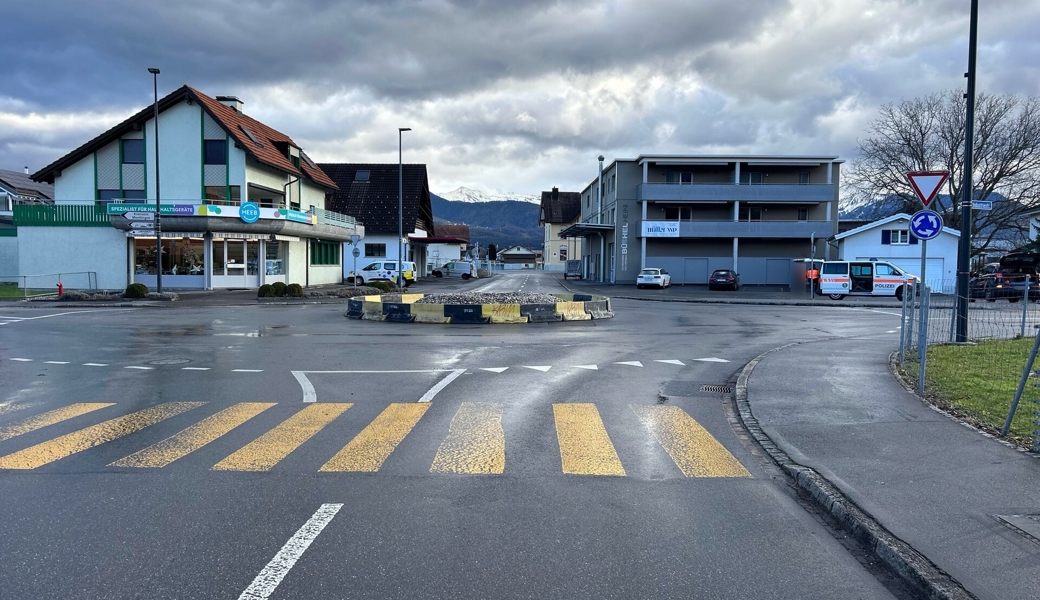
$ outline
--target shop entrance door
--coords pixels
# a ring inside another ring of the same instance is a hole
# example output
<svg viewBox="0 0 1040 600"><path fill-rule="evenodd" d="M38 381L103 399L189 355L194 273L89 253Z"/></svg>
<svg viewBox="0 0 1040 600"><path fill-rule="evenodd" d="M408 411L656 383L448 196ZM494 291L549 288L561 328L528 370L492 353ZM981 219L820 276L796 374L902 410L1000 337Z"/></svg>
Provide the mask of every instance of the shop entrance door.
<svg viewBox="0 0 1040 600"><path fill-rule="evenodd" d="M224 240L214 239L213 244L213 286L217 288L240 287L256 287L260 286L259 267L259 241L247 240Z"/></svg>

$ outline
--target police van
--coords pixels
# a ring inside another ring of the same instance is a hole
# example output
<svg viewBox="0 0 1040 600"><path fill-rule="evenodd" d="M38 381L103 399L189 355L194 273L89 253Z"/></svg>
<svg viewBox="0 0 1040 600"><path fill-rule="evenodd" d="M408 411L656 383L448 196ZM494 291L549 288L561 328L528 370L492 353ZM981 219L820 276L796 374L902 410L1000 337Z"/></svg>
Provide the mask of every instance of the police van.
<svg viewBox="0 0 1040 600"><path fill-rule="evenodd" d="M819 292L835 300L839 300L847 296L894 296L901 301L908 286L920 280L914 275L908 274L889 262L873 260L861 260L859 261L824 261L820 268Z"/></svg>

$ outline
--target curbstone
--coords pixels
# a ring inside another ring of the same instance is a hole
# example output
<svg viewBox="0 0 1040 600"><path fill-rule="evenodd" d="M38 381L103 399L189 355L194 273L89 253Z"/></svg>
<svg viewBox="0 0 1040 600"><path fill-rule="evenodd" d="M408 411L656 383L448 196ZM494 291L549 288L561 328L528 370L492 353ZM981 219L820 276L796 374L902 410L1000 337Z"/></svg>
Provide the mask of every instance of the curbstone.
<svg viewBox="0 0 1040 600"><path fill-rule="evenodd" d="M768 355L798 344L792 343L768 351L755 358L740 370L734 392L739 417L744 427L756 442L811 501L818 510L831 516L839 527L861 543L883 564L921 597L937 600L978 600L976 596L914 548L890 532L879 522L849 499L842 491L813 469L797 463L773 442L762 429L752 412L747 396L748 380L756 365Z"/></svg>

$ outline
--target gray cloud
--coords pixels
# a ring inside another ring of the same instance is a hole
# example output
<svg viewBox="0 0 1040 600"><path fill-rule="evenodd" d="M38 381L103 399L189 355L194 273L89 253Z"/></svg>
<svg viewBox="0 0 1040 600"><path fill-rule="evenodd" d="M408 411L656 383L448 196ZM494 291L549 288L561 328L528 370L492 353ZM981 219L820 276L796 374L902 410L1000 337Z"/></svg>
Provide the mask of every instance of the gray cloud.
<svg viewBox="0 0 1040 600"><path fill-rule="evenodd" d="M795 0L527 1L437 0L345 2L329 0L186 0L165 3L115 0L88 2L39 0L5 6L5 31L0 46L0 168L41 167L152 101L148 66L161 67L160 94L186 82L212 95L233 93L245 99L247 112L294 137L315 159L333 161L396 161L396 127L410 125L406 159L429 164L434 191L463 185L531 193L560 184L581 188L594 173L594 158L665 152L773 152L852 153L858 134L880 104L962 85L966 61L967 7L957 0ZM1009 0L994 0L984 5L980 30L980 90L1040 95L1040 7Z"/></svg>

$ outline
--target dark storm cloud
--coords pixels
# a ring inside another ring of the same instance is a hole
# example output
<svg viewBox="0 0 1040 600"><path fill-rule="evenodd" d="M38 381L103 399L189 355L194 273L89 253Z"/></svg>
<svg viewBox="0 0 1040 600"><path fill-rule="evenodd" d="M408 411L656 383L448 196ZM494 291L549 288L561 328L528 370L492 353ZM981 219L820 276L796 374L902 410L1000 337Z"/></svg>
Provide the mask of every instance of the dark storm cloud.
<svg viewBox="0 0 1040 600"><path fill-rule="evenodd" d="M503 77L523 79L554 71L594 72L607 67L620 68L656 60L667 61L718 42L754 34L763 19L785 7L787 3L766 0L734 2L723 0L662 2L651 6L604 2L380 2L274 1L232 2L226 0L59 2L42 0L5 6L5 20L20 24L0 36L0 73L6 93L40 107L94 108L148 97L146 66L159 66L167 89L188 81L204 89L287 82L310 85L318 95L344 88L365 87L379 96L410 99L465 93Z"/></svg>

